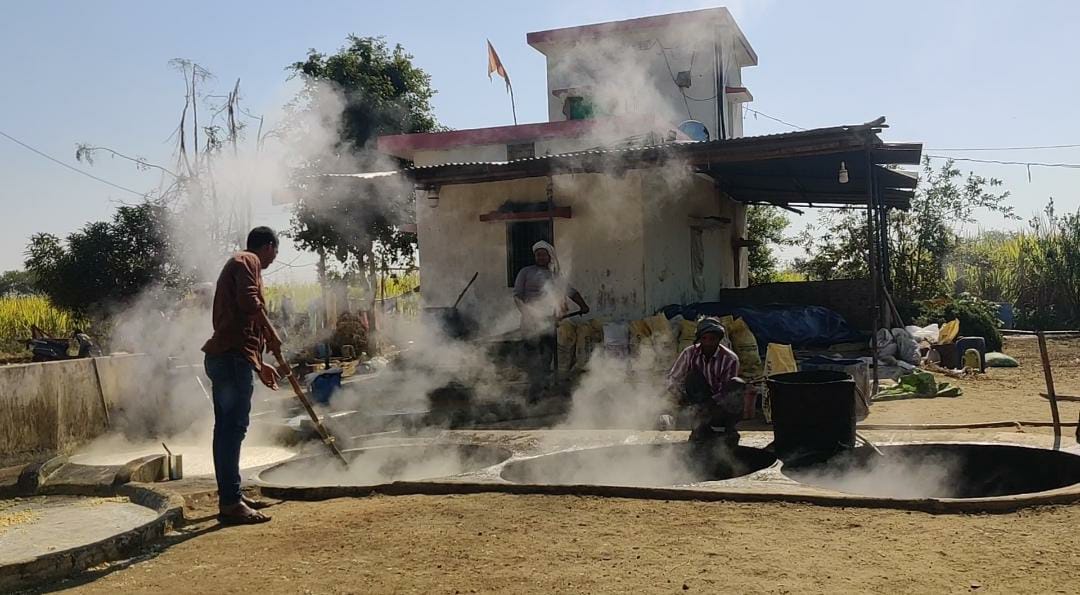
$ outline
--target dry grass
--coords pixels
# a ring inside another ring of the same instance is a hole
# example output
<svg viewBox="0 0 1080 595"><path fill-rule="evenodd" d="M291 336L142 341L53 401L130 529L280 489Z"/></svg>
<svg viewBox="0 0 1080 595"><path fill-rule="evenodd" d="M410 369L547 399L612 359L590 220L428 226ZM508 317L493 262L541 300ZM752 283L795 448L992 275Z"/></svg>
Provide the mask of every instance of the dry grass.
<svg viewBox="0 0 1080 595"><path fill-rule="evenodd" d="M47 298L40 296L0 298L0 357L9 357L27 355L24 342L31 336L31 326L37 326L52 336L70 336L72 330L82 323L79 319L67 312L52 305Z"/></svg>
<svg viewBox="0 0 1080 595"><path fill-rule="evenodd" d="M279 309L284 298L289 297L296 311L306 311L310 303L321 298L322 292L318 283L288 283L269 285L265 288L265 295L272 311ZM417 270L407 273L394 273L381 278L382 287L377 288L377 297L389 299L400 296L409 296L420 286L420 278ZM349 287L349 299L365 300L371 296L364 295L364 290L357 287ZM406 310L415 309L418 305L418 300L414 300L417 304L402 304L402 309Z"/></svg>

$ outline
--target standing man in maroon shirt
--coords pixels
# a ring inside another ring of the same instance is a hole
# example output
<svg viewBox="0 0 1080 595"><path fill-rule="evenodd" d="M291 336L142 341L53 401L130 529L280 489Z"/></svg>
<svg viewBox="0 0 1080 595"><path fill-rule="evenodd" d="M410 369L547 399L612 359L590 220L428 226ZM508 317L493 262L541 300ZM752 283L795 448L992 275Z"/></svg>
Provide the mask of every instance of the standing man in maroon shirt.
<svg viewBox="0 0 1080 595"><path fill-rule="evenodd" d="M219 497L219 521L225 524L251 524L269 521L269 517L257 511L262 505L242 496L240 489L239 451L247 430L254 386L252 373L257 373L261 382L276 391L278 374L274 367L261 361L263 352L280 350L281 341L267 318L261 271L269 267L277 256L279 243L276 233L268 227L256 227L247 235L246 250L233 255L225 264L217 281L213 304L213 336L203 345L205 370L211 381L215 420L213 432L213 457Z"/></svg>

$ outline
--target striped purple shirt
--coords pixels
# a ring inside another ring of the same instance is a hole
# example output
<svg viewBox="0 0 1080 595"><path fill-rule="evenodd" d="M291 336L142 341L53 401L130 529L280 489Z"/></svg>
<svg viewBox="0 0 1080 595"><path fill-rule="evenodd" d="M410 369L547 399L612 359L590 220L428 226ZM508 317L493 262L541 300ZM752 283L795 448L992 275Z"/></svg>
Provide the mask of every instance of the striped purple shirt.
<svg viewBox="0 0 1080 595"><path fill-rule="evenodd" d="M739 364L737 355L730 349L720 344L712 357L706 360L700 345L695 343L683 350L676 360L668 374L668 383L669 389L679 394L683 392L686 379L690 372L696 370L701 371L714 396L719 395L725 382L737 377L739 372Z"/></svg>

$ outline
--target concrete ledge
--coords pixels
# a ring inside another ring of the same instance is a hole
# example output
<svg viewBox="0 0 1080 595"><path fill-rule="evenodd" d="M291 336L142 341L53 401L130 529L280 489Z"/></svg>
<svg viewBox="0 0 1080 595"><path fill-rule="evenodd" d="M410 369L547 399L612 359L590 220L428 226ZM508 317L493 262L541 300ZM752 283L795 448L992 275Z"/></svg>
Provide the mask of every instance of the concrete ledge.
<svg viewBox="0 0 1080 595"><path fill-rule="evenodd" d="M291 487L283 486L261 486L261 493L268 497L288 500L315 501L346 497L364 497L376 495L461 495L485 493L568 496L588 496L656 500L717 502L778 502L811 504L820 506L899 509L940 514L985 513L1006 513L1034 506L1071 504L1080 502L1080 487L1075 486L1036 494L985 498L957 499L891 499L842 494L772 492L757 490L729 490L586 485L560 485L448 482L398 482L374 486Z"/></svg>
<svg viewBox="0 0 1080 595"><path fill-rule="evenodd" d="M167 460L166 455L150 455L141 457L128 462L118 471L114 480L114 486L133 482L138 483L157 483L167 474Z"/></svg>
<svg viewBox="0 0 1080 595"><path fill-rule="evenodd" d="M0 366L0 387L11 387L0 395L0 424L5 430L0 436L0 465L19 464L58 454L67 454L105 432L109 425L109 412L147 396L149 382L161 377L163 363L146 355L134 354L92 358L81 358L59 361Z"/></svg>
<svg viewBox="0 0 1080 595"><path fill-rule="evenodd" d="M374 485L331 485L308 487L275 484L256 475L252 481L266 497L307 501L378 495L445 495L487 493L546 495L569 495L681 501L784 502L843 507L886 508L942 514L975 513L1005 513L1036 506L1080 503L1080 483L1039 492L988 497L958 498L897 498L852 494L799 482L781 472L782 462L742 477L675 487L512 483L501 477L502 470L508 464L562 452L623 444L651 444L685 440L684 433L615 432L591 433L571 431L528 431L524 432L453 432L457 441L471 439L480 444L499 444L514 451L514 456L504 462L481 470L452 477L411 481L399 481ZM966 436L950 435L951 439L938 441L939 444L994 445L1049 450L1041 445L1042 437L1008 437L1009 441L977 442ZM771 439L771 432L748 432L743 435L742 445L762 447Z"/></svg>
<svg viewBox="0 0 1080 595"><path fill-rule="evenodd" d="M18 473L17 480L13 485L9 483L0 488L0 497L7 498L36 494L45 482L51 476L67 462L67 457L57 456L43 462L23 465Z"/></svg>
<svg viewBox="0 0 1080 595"><path fill-rule="evenodd" d="M177 523L183 519L183 500L177 496L142 485L129 484L116 488L109 496L124 496L132 502L151 509L157 513L157 518L138 527L92 543L5 565L0 567L0 591L9 592L60 579L102 563L129 557L148 545L160 539Z"/></svg>

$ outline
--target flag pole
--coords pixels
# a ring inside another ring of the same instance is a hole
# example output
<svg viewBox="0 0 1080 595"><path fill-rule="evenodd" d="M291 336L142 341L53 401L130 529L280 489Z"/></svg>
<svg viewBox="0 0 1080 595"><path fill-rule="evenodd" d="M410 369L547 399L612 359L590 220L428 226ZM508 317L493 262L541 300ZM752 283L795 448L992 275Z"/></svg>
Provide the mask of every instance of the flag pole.
<svg viewBox="0 0 1080 595"><path fill-rule="evenodd" d="M496 73L504 79L511 99L511 103L514 125L517 126L516 106L511 82L507 72L490 41L491 40L487 40L488 56L488 76L490 81L492 73Z"/></svg>
<svg viewBox="0 0 1080 595"><path fill-rule="evenodd" d="M516 116L516 108L512 86L508 83L507 85L509 92L511 100L513 119L515 127L518 124Z"/></svg>

